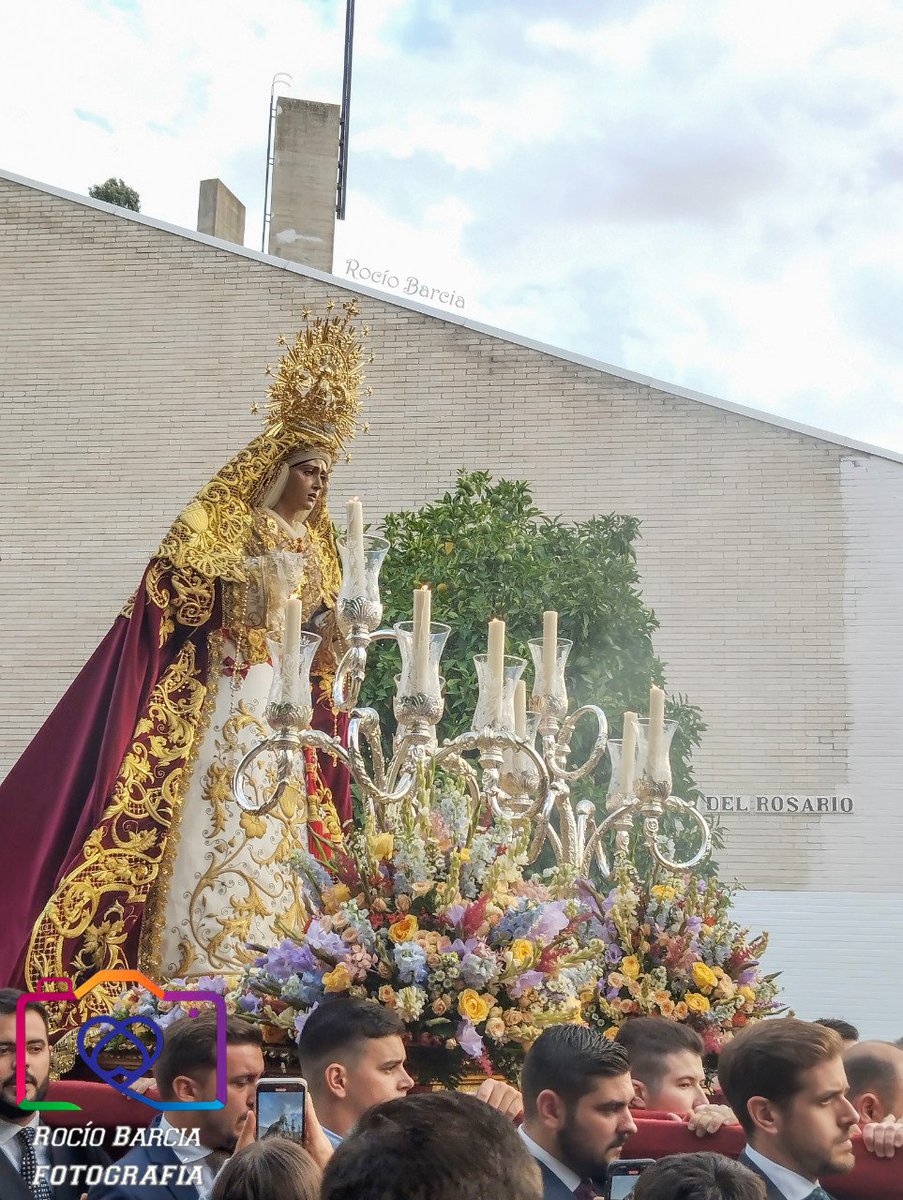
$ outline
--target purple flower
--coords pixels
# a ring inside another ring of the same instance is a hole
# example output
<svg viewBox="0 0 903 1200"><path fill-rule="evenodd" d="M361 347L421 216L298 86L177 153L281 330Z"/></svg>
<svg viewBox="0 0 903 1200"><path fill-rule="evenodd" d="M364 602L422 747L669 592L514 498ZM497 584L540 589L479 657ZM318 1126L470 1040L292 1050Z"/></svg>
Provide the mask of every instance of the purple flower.
<svg viewBox="0 0 903 1200"><path fill-rule="evenodd" d="M457 904L449 907L446 911L446 918L451 925L455 926L459 925L466 911L467 906L463 904Z"/></svg>
<svg viewBox="0 0 903 1200"><path fill-rule="evenodd" d="M544 977L542 972L537 970L527 970L520 975L514 982L509 989L512 996L518 998L529 988L539 986L543 981Z"/></svg>
<svg viewBox="0 0 903 1200"><path fill-rule="evenodd" d="M299 1012L295 1018L294 1023L294 1027L299 1038L306 1022L312 1013L318 1006L318 1004L314 1004L307 1012Z"/></svg>
<svg viewBox="0 0 903 1200"><path fill-rule="evenodd" d="M320 951L340 961L344 960L350 950L350 946L344 942L341 936L333 932L327 932L322 929L318 922L314 921L310 926L306 935L309 946L315 952Z"/></svg>
<svg viewBox="0 0 903 1200"><path fill-rule="evenodd" d="M203 976L198 979L195 986L192 990L205 991L212 992L219 995L224 995L226 991L226 981L224 977L220 976Z"/></svg>
<svg viewBox="0 0 903 1200"><path fill-rule="evenodd" d="M606 959L610 964L615 965L620 962L623 957L623 951L617 944L611 944L607 946L606 955Z"/></svg>
<svg viewBox="0 0 903 1200"><path fill-rule="evenodd" d="M559 934L569 924L569 919L564 910L564 901L556 901L544 906L537 919L532 925L530 931L531 937L535 939L550 940Z"/></svg>
<svg viewBox="0 0 903 1200"><path fill-rule="evenodd" d="M741 972L737 980L739 986L749 985L755 981L758 973L758 967L749 967Z"/></svg>
<svg viewBox="0 0 903 1200"><path fill-rule="evenodd" d="M245 993L238 998L237 1005L243 1012L258 1013L262 1006L262 1001L260 997L252 993Z"/></svg>
<svg viewBox="0 0 903 1200"><path fill-rule="evenodd" d="M271 977L283 982L293 975L312 968L314 964L313 957L309 948L287 938L274 947L270 947L265 954L256 959L255 965L261 968Z"/></svg>
<svg viewBox="0 0 903 1200"><path fill-rule="evenodd" d="M465 1053L474 1058L480 1058L484 1052L484 1045L482 1039L478 1034L475 1027L470 1021L464 1020L459 1024L456 1034L458 1044Z"/></svg>
<svg viewBox="0 0 903 1200"><path fill-rule="evenodd" d="M454 940L444 953L454 952L463 958L467 954L473 951L478 946L478 940L475 938L470 938L463 942L460 938Z"/></svg>
<svg viewBox="0 0 903 1200"><path fill-rule="evenodd" d="M609 987L606 993L607 999L610 1001L617 999L620 993L618 988L614 987Z"/></svg>

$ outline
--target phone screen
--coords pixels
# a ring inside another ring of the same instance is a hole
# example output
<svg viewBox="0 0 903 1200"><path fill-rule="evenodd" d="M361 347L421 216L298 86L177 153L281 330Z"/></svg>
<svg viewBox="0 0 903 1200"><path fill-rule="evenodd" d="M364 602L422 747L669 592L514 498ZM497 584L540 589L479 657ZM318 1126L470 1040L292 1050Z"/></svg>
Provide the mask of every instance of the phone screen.
<svg viewBox="0 0 903 1200"><path fill-rule="evenodd" d="M631 1195L636 1185L639 1176L638 1174L630 1175L625 1174L613 1176L610 1181L610 1190L609 1194L610 1200L623 1200Z"/></svg>
<svg viewBox="0 0 903 1200"><path fill-rule="evenodd" d="M617 1162L610 1165L609 1170L608 1189L606 1194L609 1200L624 1200L632 1195L638 1179L641 1173L655 1161L651 1159L630 1159Z"/></svg>
<svg viewBox="0 0 903 1200"><path fill-rule="evenodd" d="M258 1084L256 1098L257 1138L268 1136L282 1136L300 1140L304 1137L304 1116L305 1086L298 1080L278 1081L262 1080Z"/></svg>

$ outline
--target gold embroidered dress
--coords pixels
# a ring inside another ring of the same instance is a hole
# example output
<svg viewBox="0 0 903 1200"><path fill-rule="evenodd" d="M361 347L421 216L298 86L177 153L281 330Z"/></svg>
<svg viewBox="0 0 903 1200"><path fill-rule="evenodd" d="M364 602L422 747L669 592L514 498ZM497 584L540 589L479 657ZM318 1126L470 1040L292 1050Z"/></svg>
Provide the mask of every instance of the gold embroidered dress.
<svg viewBox="0 0 903 1200"><path fill-rule="evenodd" d="M101 968L139 968L152 977L227 971L246 959L245 938L273 941L270 913L285 910L291 885L278 861L305 837L307 816L325 833L335 830L328 801L336 800L343 819L350 811L347 784L328 757L308 757L305 778L266 815L242 812L231 798L231 771L244 746L266 734L262 711L272 674L265 635L281 636L281 608L288 591L272 586L273 573L284 582L286 560L295 563L289 589L301 597L305 620L331 605L341 579L326 500L322 496L300 532L260 508L300 447L322 449L325 461L332 461L354 433L362 347L350 304L344 315L312 320L286 347L271 387L266 429L217 473L178 517L156 552L133 599L0 788L5 837L0 845L0 869L10 886L6 920L0 931L0 966L8 983L19 979L30 991L41 976L73 976L76 986ZM315 671L326 685L334 661L332 639L326 635ZM320 727L335 733L337 720L314 681ZM105 1012L119 988L114 984L90 992L90 1009Z"/></svg>

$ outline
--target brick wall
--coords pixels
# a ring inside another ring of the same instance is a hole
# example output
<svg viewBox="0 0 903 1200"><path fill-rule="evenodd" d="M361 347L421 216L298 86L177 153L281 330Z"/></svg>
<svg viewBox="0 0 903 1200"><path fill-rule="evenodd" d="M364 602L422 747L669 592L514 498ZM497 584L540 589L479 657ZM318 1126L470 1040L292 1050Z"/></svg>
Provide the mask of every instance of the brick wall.
<svg viewBox="0 0 903 1200"><path fill-rule="evenodd" d="M903 473L899 463L513 341L462 322L370 295L360 296L377 361L369 370L371 432L356 443L351 464L336 469L332 491L334 511L352 493L364 498L368 518L429 499L452 484L459 465L530 480L543 509L575 519L613 510L634 513L644 522L639 554L645 596L662 621L656 644L668 667L668 685L701 705L710 728L696 762L699 781L711 794L855 795L855 813L828 817L751 814L725 817L725 867L762 894L824 888L825 863L856 892L899 890L892 854L878 849L888 833L900 835L900 804L875 808L897 766L871 736L870 704L879 703L889 721L897 721L901 647L891 616L903 578L892 530L903 514ZM0 384L4 431L0 453L3 522L0 573L0 642L7 683L0 700L0 770L8 768L111 622L165 528L198 486L260 427L248 408L264 392L263 364L276 358L275 336L293 329L299 309L346 296L337 281L0 177ZM876 578L885 590L869 600Z"/></svg>

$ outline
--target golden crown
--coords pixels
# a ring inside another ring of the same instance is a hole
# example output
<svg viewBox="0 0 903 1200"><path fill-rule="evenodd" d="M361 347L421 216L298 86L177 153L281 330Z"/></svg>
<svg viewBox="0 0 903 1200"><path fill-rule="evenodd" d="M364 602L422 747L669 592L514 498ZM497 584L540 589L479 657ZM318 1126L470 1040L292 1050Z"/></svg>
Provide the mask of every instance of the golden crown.
<svg viewBox="0 0 903 1200"><path fill-rule="evenodd" d="M369 333L369 327L353 324L359 313L356 299L342 304L343 315L332 315L336 303L331 300L326 303L327 316L314 318L309 307L301 312L306 323L290 343L284 335L279 336L279 345L286 348L275 370L269 364L264 370L274 380L268 389L266 432L281 439L286 435L297 442L327 448L334 458L343 451L345 443L355 436L360 408L359 390L363 379L363 341Z"/></svg>

